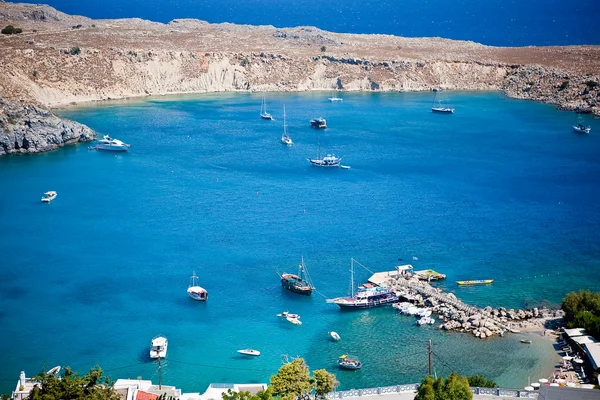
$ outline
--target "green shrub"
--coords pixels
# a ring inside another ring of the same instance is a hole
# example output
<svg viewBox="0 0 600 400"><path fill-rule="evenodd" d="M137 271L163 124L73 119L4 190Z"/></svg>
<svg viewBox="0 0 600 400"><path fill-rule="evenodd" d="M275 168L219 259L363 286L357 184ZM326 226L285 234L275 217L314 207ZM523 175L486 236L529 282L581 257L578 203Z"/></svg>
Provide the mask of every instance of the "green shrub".
<svg viewBox="0 0 600 400"><path fill-rule="evenodd" d="M566 80L562 82L559 88L559 90L563 90L567 88L569 86L569 82L570 81Z"/></svg>
<svg viewBox="0 0 600 400"><path fill-rule="evenodd" d="M242 58L240 61L241 66L245 67L249 62L248 61L246 58Z"/></svg>
<svg viewBox="0 0 600 400"><path fill-rule="evenodd" d="M72 47L70 50L70 54L72 55L76 55L80 54L81 50L79 47Z"/></svg>
<svg viewBox="0 0 600 400"><path fill-rule="evenodd" d="M321 48L321 52L326 52L327 48L326 50L326 46L322 46Z"/></svg>
<svg viewBox="0 0 600 400"><path fill-rule="evenodd" d="M12 25L8 25L0 31L3 34L9 35L14 34L22 33L22 29L20 28L16 28Z"/></svg>
<svg viewBox="0 0 600 400"><path fill-rule="evenodd" d="M584 83L590 88L594 88L598 86L598 82L591 80L589 80Z"/></svg>

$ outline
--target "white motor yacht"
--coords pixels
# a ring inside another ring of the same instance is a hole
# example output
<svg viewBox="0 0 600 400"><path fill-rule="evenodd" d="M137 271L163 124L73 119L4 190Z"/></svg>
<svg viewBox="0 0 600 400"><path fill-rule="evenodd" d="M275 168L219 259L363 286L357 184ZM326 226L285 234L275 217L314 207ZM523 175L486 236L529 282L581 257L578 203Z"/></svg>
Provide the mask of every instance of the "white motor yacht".
<svg viewBox="0 0 600 400"><path fill-rule="evenodd" d="M48 191L47 193L46 191L41 199L42 202L48 203L55 199L57 195L57 192L55 191Z"/></svg>
<svg viewBox="0 0 600 400"><path fill-rule="evenodd" d="M260 351L253 349L240 349L242 350L237 350L237 352L244 355L255 356L260 356Z"/></svg>
<svg viewBox="0 0 600 400"><path fill-rule="evenodd" d="M149 352L151 359L165 358L167 353L168 343L167 338L163 336L157 336L153 339L152 339L150 352Z"/></svg>
<svg viewBox="0 0 600 400"><path fill-rule="evenodd" d="M130 145L123 142L117 139L112 138L106 134L102 139L98 141L95 147L91 148L97 150L118 151L127 151L130 147Z"/></svg>

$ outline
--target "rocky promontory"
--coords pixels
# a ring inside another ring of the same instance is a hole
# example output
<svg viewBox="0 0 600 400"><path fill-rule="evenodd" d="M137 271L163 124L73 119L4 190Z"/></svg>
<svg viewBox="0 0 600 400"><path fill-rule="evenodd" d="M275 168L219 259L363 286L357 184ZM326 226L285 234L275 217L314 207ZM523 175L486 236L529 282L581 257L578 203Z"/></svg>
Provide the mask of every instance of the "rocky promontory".
<svg viewBox="0 0 600 400"><path fill-rule="evenodd" d="M136 19L99 20L67 15L45 5L0 3L0 25L12 25L23 30L21 34L0 36L0 60L4 68L0 78L0 97L21 104L38 104L49 108L84 102L155 95L231 91L249 92L256 91L427 91L437 88L455 90L501 90L509 96L554 104L561 108L600 115L600 46L529 47L509 48L486 46L478 43L437 38L407 38L388 35L345 34L328 32L312 27L278 28L271 26L252 26L229 24L210 24L199 20L179 19L165 24Z"/></svg>
<svg viewBox="0 0 600 400"><path fill-rule="evenodd" d="M57 117L50 110L34 105L25 105L0 99L0 155L15 153L36 153L54 150L65 145L89 141L95 139L95 132L83 124Z"/></svg>

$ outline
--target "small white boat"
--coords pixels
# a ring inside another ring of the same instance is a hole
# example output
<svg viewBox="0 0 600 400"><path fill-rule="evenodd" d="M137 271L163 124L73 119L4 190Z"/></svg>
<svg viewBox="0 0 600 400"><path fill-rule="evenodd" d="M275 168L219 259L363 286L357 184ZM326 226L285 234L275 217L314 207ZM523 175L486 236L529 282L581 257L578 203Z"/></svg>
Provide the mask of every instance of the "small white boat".
<svg viewBox="0 0 600 400"><path fill-rule="evenodd" d="M418 326L419 325L430 324L434 324L435 322L435 320L433 318L429 317L423 317L417 321Z"/></svg>
<svg viewBox="0 0 600 400"><path fill-rule="evenodd" d="M573 126L573 128L574 132L578 133L589 134L591 130L591 127L583 125L582 123L578 123L578 124Z"/></svg>
<svg viewBox="0 0 600 400"><path fill-rule="evenodd" d="M339 97L335 94L332 95L332 96L327 99L332 102L343 101L343 98Z"/></svg>
<svg viewBox="0 0 600 400"><path fill-rule="evenodd" d="M198 276L194 273L190 279L190 283L187 292L190 298L199 301L206 301L208 298L208 292L203 288L198 285Z"/></svg>
<svg viewBox="0 0 600 400"><path fill-rule="evenodd" d="M341 338L339 334L334 331L330 331L332 332L328 332L328 333L334 341L339 341Z"/></svg>
<svg viewBox="0 0 600 400"><path fill-rule="evenodd" d="M439 105L435 106L435 101L437 97L437 90L434 90L434 97L432 101L432 105L431 110L434 113L438 113L453 114L455 110L454 108L444 107L441 103L441 99L438 98L438 104Z"/></svg>
<svg viewBox="0 0 600 400"><path fill-rule="evenodd" d="M58 374L61 369L61 366L56 366L52 368L47 372L47 375L52 376Z"/></svg>
<svg viewBox="0 0 600 400"><path fill-rule="evenodd" d="M150 352L149 352L151 359L165 358L167 353L168 343L167 338L163 336L157 336L152 339Z"/></svg>
<svg viewBox="0 0 600 400"><path fill-rule="evenodd" d="M286 318L292 318L299 319L300 317L298 314L290 313L286 311L276 315L279 317Z"/></svg>
<svg viewBox="0 0 600 400"><path fill-rule="evenodd" d="M260 356L260 351L253 349L239 349L241 350L237 350L237 352L244 355L255 356Z"/></svg>
<svg viewBox="0 0 600 400"><path fill-rule="evenodd" d="M130 147L130 145L123 142L117 139L112 138L106 134L102 139L98 141L95 147L91 147L89 148L97 150L116 151L127 151Z"/></svg>
<svg viewBox="0 0 600 400"><path fill-rule="evenodd" d="M48 191L47 193L46 191L41 199L42 202L48 203L55 199L57 195L57 192L55 191Z"/></svg>
<svg viewBox="0 0 600 400"><path fill-rule="evenodd" d="M287 321L292 323L292 324L300 326L302 323L299 319L299 317L291 317L289 316L285 318Z"/></svg>
<svg viewBox="0 0 600 400"><path fill-rule="evenodd" d="M273 118L271 114L267 112L266 107L265 99L263 95L263 97L261 107L260 116L262 119L269 120L273 120Z"/></svg>

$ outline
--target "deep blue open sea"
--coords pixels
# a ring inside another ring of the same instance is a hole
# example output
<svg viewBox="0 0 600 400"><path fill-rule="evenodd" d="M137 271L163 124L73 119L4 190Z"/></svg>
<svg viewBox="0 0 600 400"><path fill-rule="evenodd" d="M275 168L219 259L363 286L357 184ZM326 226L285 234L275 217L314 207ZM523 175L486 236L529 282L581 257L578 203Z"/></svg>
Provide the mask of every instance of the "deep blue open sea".
<svg viewBox="0 0 600 400"><path fill-rule="evenodd" d="M101 134L111 134L133 146L126 155L90 151L86 143L45 154L0 157L0 255L1 336L0 393L13 391L20 370L30 375L57 365L68 365L83 373L98 363L110 377L157 379L156 366L147 356L152 336L166 334L170 344L162 383L201 393L210 382L265 382L280 367L282 354L305 357L311 369L326 368L337 373L343 389L418 382L427 372L427 339L433 340L435 370L439 374L482 374L504 386L519 387L546 375L557 359L549 343L535 338L532 346L522 346L519 334L482 341L471 336L415 326L413 318L395 315L391 308L345 313L324 299L348 294L351 256L373 271L391 270L396 264L411 263L418 269L433 268L449 276L439 286L478 306L530 307L542 303L556 305L567 292L580 289L600 290L600 156L600 120L582 116L593 127L590 135L577 135L570 130L576 116L548 105L509 99L498 93L443 92L447 103L457 109L454 115L431 114L431 93L343 94L344 102L329 103L325 93L267 93L268 106L276 121L259 120L260 94L212 94L106 103L62 110L60 115L86 124ZM282 291L276 271L295 271L302 255L319 291L309 298ZM319 140L323 151L342 156L349 170L312 168L304 158L316 155ZM185 293L193 270L210 294L207 304L192 301ZM365 366L358 372L338 371L334 361L345 351L359 356ZM464 279L495 279L492 285L459 289L454 281ZM283 104L294 147L281 146ZM285 311L299 313L304 324L299 328L275 317ZM319 132L309 128L309 118L326 117L329 129ZM235 350L248 347L262 351L260 358L245 359ZM57 190L58 198L48 205L39 199L46 190ZM340 343L327 340L331 329L342 335ZM364 282L371 273L358 268L355 278Z"/></svg>
<svg viewBox="0 0 600 400"><path fill-rule="evenodd" d="M346 33L375 33L414 37L440 37L462 40L470 40L490 45L503 46L600 44L600 32L597 28L600 17L600 3L596 0L579 0L575 2L562 0L459 0L455 1L437 0L330 0L324 1L302 0L289 1L275 0L130 0L126 1L116 0L43 0L63 12L97 18L115 18L136 17L166 23L177 18L195 18L215 23L222 22L257 25L272 25L278 27L313 26L330 31ZM25 0L26 3L39 3L39 0Z"/></svg>

